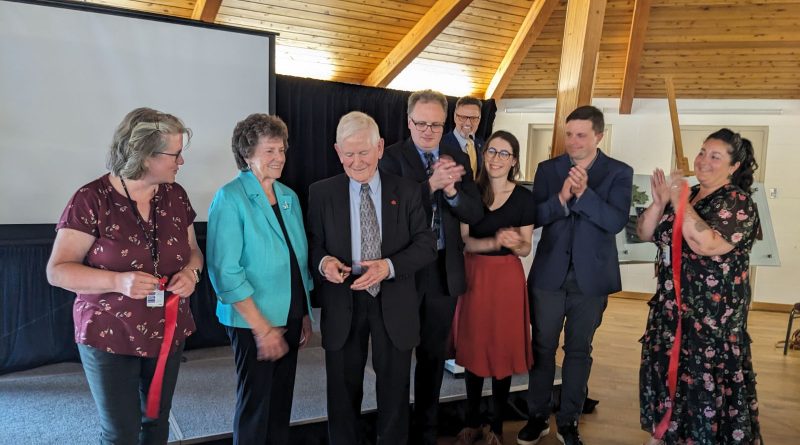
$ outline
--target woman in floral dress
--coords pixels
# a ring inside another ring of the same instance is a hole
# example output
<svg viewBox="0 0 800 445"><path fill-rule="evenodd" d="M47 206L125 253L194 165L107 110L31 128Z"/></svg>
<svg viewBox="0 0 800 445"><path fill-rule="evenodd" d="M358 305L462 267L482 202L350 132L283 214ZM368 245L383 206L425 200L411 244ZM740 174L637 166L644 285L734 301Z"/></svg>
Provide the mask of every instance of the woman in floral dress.
<svg viewBox="0 0 800 445"><path fill-rule="evenodd" d="M638 233L641 239L654 241L658 248L656 267L658 283L656 293L649 303L650 309L647 326L643 336L640 381L641 427L652 434L650 444L761 444L754 371L751 360L750 339L746 329L748 306L750 301L749 254L759 231L759 216L749 193L756 165L751 142L728 129L721 129L707 138L694 162L694 168L699 184L690 189L682 229L683 239L681 257L682 330L675 399L671 400L667 383L670 353L675 337L678 316L671 264L672 228L684 180L678 171L667 178L658 168L651 179L653 202L639 218ZM672 405L672 413L662 438L655 431Z"/></svg>

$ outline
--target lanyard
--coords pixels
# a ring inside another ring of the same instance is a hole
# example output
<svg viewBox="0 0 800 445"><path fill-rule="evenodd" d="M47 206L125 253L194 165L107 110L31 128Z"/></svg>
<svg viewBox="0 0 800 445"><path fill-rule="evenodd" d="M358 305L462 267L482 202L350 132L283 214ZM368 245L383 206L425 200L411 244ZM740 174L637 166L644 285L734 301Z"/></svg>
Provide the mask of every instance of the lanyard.
<svg viewBox="0 0 800 445"><path fill-rule="evenodd" d="M160 277L158 271L159 255L157 239L157 233L158 227L157 223L158 207L158 199L155 199L155 205L151 207L151 216L150 220L153 225L153 229L152 232L148 232L145 227L140 213L127 188L125 181L120 177L121 182L127 198L134 214L137 224L142 231L148 244L150 253L154 266L154 274L156 277Z"/></svg>

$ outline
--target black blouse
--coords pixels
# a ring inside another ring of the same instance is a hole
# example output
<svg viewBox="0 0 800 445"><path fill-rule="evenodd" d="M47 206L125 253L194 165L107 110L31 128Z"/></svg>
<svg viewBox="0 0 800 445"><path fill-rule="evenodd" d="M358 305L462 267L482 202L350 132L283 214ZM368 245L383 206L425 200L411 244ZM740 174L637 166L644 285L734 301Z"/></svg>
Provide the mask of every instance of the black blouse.
<svg viewBox="0 0 800 445"><path fill-rule="evenodd" d="M495 210L490 210L484 206L484 217L478 222L470 226L469 235L474 238L484 238L493 237L499 229L505 228L526 226L534 224L535 210L533 194L521 185L516 185L505 203L500 207ZM515 255L510 249L503 247L500 250L491 252L482 252L481 255Z"/></svg>

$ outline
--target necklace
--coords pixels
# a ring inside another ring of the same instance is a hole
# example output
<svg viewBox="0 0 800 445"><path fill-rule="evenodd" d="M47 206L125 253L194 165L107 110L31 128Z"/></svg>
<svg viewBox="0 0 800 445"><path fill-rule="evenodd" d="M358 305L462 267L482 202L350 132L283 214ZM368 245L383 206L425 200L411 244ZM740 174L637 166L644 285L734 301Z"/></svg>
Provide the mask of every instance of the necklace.
<svg viewBox="0 0 800 445"><path fill-rule="evenodd" d="M128 190L124 179L120 176L120 180L136 220L137 224L143 233L154 265L154 274L157 278L161 276L158 272L159 255L157 239L157 234L158 226L157 222L158 208L158 199L155 199L155 205L151 206L151 214L150 221L153 225L153 229L151 232L146 229L139 211Z"/></svg>

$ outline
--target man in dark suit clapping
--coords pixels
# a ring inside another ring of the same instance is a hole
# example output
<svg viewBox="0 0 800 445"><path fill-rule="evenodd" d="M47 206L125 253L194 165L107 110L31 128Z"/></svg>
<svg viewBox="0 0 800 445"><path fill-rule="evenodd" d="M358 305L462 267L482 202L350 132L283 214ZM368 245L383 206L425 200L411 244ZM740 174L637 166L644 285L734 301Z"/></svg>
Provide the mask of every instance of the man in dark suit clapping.
<svg viewBox="0 0 800 445"><path fill-rule="evenodd" d="M581 106L566 117L565 154L540 163L535 174L533 190L536 210L535 226L543 229L528 279L528 287L532 314L534 365L530 372L528 395L529 421L516 437L518 445L534 445L549 432L550 401L554 379L556 351L562 329L564 333L564 352L560 409L556 419L559 440L566 445L581 445L577 425L586 397L586 388L592 362L592 338L601 321L609 294L621 290L620 273L615 237L627 224L632 196L632 168L624 163L609 157L597 148L604 131L604 117L600 110L591 106Z"/></svg>
<svg viewBox="0 0 800 445"><path fill-rule="evenodd" d="M458 296L464 293L466 287L464 270L463 243L460 232L460 223L473 224L483 217L483 207L466 154L457 146L440 144L447 112L447 100L440 92L425 90L412 93L408 101L408 126L412 137L388 147L381 161L381 170L411 179L418 184L430 230L437 240L438 259L417 272L417 288L420 306L421 336L416 352L414 422L415 444L435 445L437 433L439 393L442 381L446 344L452 321Z"/></svg>
<svg viewBox="0 0 800 445"><path fill-rule="evenodd" d="M349 445L362 443L358 427L368 343L371 338L373 366L376 374L378 417L378 444L408 444L410 350L419 342L419 315L416 295L415 272L436 258L435 241L422 205L418 185L406 179L378 170L378 163L383 154L383 144L376 122L365 113L351 112L341 118L338 126L335 148L346 173L312 184L309 195L309 220L311 260L319 286L318 295L322 311L321 331L326 357L328 424L331 445Z"/></svg>

